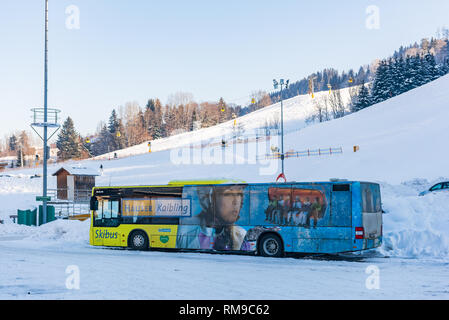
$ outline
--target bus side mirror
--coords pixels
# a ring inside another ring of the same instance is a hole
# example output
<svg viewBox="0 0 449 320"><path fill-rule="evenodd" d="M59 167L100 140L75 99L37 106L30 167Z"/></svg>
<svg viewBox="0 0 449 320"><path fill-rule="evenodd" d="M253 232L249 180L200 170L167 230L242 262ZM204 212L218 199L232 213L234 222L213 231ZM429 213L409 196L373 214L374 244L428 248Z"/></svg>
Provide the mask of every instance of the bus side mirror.
<svg viewBox="0 0 449 320"><path fill-rule="evenodd" d="M90 210L95 211L99 210L98 209L98 202L96 198L97 197L91 197L90 202Z"/></svg>

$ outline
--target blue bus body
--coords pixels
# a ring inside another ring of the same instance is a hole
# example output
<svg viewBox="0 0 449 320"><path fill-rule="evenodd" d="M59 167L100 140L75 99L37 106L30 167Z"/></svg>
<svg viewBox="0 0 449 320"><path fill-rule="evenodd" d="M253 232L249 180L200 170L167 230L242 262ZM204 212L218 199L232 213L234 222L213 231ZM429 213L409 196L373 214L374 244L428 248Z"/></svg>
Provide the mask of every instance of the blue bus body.
<svg viewBox="0 0 449 320"><path fill-rule="evenodd" d="M177 247L181 249L202 249L256 251L259 237L267 232L276 233L282 240L285 253L325 253L332 254L372 249L380 246L382 241L382 211L379 185L374 183L352 182L344 182L296 183L276 183L240 185L242 201L238 217L234 222L217 219L219 209L218 204L220 195L216 192L218 188L225 190L238 185L200 186L184 186L183 198L191 199L191 217L181 219L178 231ZM227 229L228 234L234 237L234 241L228 241L227 245L217 245L218 235ZM215 217L206 222L204 218L198 219L208 211L208 207L213 207ZM200 237L213 239L208 242L201 241Z"/></svg>

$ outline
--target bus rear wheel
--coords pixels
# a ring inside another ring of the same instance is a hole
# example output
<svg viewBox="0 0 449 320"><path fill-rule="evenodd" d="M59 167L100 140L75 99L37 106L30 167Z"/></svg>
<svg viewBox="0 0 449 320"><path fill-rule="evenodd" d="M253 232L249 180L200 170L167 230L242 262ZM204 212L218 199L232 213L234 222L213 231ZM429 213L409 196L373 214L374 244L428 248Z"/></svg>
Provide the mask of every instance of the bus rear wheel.
<svg viewBox="0 0 449 320"><path fill-rule="evenodd" d="M259 248L258 250L259 254L265 257L282 257L284 253L282 241L279 236L278 236L274 234L267 234L262 236L261 240L259 242Z"/></svg>
<svg viewBox="0 0 449 320"><path fill-rule="evenodd" d="M146 250L149 248L147 235L142 231L135 231L130 235L129 240L129 247L134 250Z"/></svg>

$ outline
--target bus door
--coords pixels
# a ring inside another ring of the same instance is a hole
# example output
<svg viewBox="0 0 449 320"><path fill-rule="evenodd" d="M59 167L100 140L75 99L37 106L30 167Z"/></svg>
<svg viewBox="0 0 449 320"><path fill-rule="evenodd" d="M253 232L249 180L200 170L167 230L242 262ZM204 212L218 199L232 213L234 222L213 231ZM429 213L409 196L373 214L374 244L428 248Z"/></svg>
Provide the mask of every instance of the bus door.
<svg viewBox="0 0 449 320"><path fill-rule="evenodd" d="M104 246L120 246L120 234L116 228L120 225L119 218L120 220L119 203L120 203L118 199L99 199L98 206L98 210L94 211L93 232L93 245Z"/></svg>

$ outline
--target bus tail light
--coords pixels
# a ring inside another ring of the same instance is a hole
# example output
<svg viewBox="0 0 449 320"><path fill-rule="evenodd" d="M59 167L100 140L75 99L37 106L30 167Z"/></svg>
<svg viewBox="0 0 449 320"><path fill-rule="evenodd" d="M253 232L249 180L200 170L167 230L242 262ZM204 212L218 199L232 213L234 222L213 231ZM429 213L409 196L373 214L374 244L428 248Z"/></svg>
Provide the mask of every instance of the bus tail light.
<svg viewBox="0 0 449 320"><path fill-rule="evenodd" d="M358 239L364 239L364 228L362 227L356 227L355 230L355 238Z"/></svg>

